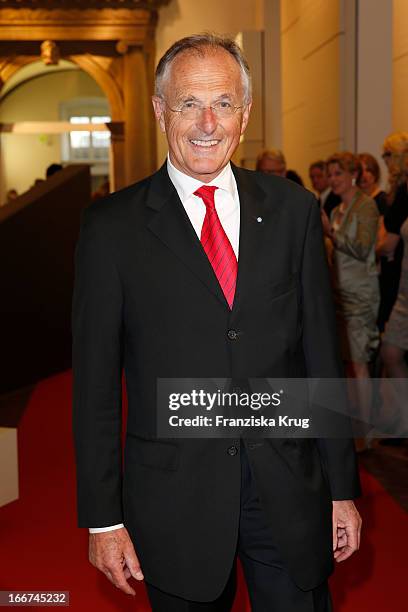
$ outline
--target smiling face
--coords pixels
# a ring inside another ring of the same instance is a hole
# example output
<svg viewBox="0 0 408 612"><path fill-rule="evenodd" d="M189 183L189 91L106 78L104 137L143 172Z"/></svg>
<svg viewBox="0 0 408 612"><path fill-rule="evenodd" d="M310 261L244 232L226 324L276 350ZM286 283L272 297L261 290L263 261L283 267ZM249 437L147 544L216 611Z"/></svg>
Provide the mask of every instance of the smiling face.
<svg viewBox="0 0 408 612"><path fill-rule="evenodd" d="M353 178L357 178L357 173L351 173L347 171L342 169L338 163L329 163L328 168L328 178L329 184L333 192L341 197L349 192L353 187Z"/></svg>
<svg viewBox="0 0 408 612"><path fill-rule="evenodd" d="M153 97L154 110L162 131L166 133L169 149L170 160L177 169L205 183L209 182L218 175L227 164L237 147L247 124L251 105L245 103L244 90L240 66L230 54L223 49L209 50L202 55L192 52L181 52L172 62L167 78L163 84L163 99L157 96ZM179 109L189 101L204 107L195 119L184 118L181 114L170 109ZM216 103L229 104L235 107L242 107L229 117L219 118L210 107Z"/></svg>

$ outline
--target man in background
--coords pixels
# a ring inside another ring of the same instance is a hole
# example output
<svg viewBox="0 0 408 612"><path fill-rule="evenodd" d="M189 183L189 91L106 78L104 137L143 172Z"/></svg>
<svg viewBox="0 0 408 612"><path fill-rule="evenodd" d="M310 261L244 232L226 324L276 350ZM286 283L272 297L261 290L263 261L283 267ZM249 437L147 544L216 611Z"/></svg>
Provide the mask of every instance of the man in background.
<svg viewBox="0 0 408 612"><path fill-rule="evenodd" d="M257 157L256 164L256 171L262 172L266 174L270 174L283 177L286 177L287 168L286 164L286 160L283 152L278 149L268 149L260 152Z"/></svg>
<svg viewBox="0 0 408 612"><path fill-rule="evenodd" d="M319 160L312 163L309 168L309 177L311 181L313 189L315 190L320 209L324 210L329 219L332 211L341 201L341 198L337 195L333 193L329 185L327 171L327 167L325 161Z"/></svg>
<svg viewBox="0 0 408 612"><path fill-rule="evenodd" d="M302 179L296 171L291 169L287 169L286 160L282 151L276 149L268 150L270 149L262 151L257 157L256 164L256 170L267 174L271 174L284 177L304 187Z"/></svg>

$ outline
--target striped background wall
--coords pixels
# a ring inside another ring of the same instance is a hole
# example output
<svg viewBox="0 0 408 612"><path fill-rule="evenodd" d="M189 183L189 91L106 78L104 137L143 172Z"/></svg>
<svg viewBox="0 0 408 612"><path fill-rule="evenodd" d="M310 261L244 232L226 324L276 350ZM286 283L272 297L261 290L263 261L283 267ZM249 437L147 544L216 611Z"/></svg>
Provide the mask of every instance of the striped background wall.
<svg viewBox="0 0 408 612"><path fill-rule="evenodd" d="M319 158L326 158L333 152L342 147L340 128L340 78L340 42L342 35L339 26L340 21L338 0L281 0L282 68L282 103L283 149L287 157L288 167L296 169L308 185L308 167L311 162Z"/></svg>

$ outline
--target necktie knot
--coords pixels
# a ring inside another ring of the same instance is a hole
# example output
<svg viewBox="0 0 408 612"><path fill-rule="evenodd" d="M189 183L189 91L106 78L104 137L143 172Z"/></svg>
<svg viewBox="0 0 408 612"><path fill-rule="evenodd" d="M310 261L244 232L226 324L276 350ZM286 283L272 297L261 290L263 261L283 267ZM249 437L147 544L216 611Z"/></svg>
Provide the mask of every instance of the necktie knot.
<svg viewBox="0 0 408 612"><path fill-rule="evenodd" d="M214 186L203 185L194 192L194 194L202 199L207 209L211 211L215 210L215 206L214 193L218 187Z"/></svg>

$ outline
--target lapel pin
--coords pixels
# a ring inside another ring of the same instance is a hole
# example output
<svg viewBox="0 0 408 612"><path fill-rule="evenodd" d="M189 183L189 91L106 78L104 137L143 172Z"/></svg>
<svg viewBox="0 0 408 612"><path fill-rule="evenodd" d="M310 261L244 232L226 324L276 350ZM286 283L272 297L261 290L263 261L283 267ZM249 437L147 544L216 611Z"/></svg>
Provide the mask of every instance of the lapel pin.
<svg viewBox="0 0 408 612"><path fill-rule="evenodd" d="M262 217L257 217L256 221L259 223L262 223L262 219L263 221Z"/></svg>

